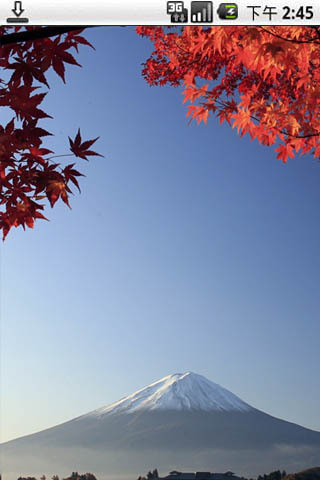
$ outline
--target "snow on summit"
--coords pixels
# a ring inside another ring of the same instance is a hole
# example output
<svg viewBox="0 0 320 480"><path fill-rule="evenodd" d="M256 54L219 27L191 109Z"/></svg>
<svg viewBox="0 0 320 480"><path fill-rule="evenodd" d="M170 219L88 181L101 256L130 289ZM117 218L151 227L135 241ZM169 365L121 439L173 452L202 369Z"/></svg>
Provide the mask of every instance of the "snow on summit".
<svg viewBox="0 0 320 480"><path fill-rule="evenodd" d="M114 403L91 412L89 416L99 416L107 414L120 413L131 413L142 410L200 410L204 410L229 411L233 410L242 411L247 411L253 408L228 390L198 374L188 372L183 374L179 373L170 375L163 378Z"/></svg>

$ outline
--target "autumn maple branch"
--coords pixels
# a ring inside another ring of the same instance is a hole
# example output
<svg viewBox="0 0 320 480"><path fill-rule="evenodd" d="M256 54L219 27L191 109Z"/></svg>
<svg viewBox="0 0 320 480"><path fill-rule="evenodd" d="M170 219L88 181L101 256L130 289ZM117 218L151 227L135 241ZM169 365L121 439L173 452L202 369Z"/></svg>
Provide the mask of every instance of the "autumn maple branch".
<svg viewBox="0 0 320 480"><path fill-rule="evenodd" d="M258 27L267 33L279 39L293 43L300 44L309 44L311 43L320 45L320 41L316 41L316 38L311 38L308 40L303 40L291 39L283 37L280 35L276 34L273 32L267 29L262 26ZM318 37L319 38L320 38L319 34Z"/></svg>
<svg viewBox="0 0 320 480"><path fill-rule="evenodd" d="M0 89L0 105L12 109L15 115L6 126L0 124L0 135L1 139L0 150L0 226L4 240L12 227L33 228L36 219L48 219L42 214L45 204L37 203L46 197L52 208L60 198L69 207L69 195L73 194L70 187L71 183L80 191L77 177L85 176L74 168L75 163L64 166L51 160L56 157L74 156L86 160L91 156L103 156L89 149L99 137L92 140L82 141L79 128L74 140L69 137L71 154L55 155L49 158L45 157L54 152L44 147L42 138L52 134L38 125L39 120L52 117L38 107L48 93L32 94L39 86L32 86L35 80L49 87L45 74L51 67L65 83L65 63L73 65L81 66L68 51L72 47L77 48L79 44L93 47L86 39L79 35L84 28L80 27L51 27L29 28L25 31L5 36L6 27L1 27L0 45L13 44L8 48L0 48L1 68L13 70L8 82L1 82L5 87ZM31 41L25 49L17 43ZM18 127L16 120L21 121L22 125ZM26 54L21 58L21 48ZM48 36L57 36L53 41ZM12 56L17 62L10 62ZM64 32L67 38L61 38Z"/></svg>
<svg viewBox="0 0 320 480"><path fill-rule="evenodd" d="M311 28L313 28L316 32L319 39L320 39L320 32L319 28L320 28L319 26L311 26Z"/></svg>
<svg viewBox="0 0 320 480"><path fill-rule="evenodd" d="M279 132L290 137L295 138L299 138L297 139L303 138L307 138L311 137L318 136L320 135L320 132L304 135L295 135L288 133L288 132L277 127L272 127L275 129ZM216 103L223 107L228 107L228 105L224 102L222 100L216 99L215 102ZM267 125L263 124L258 118L253 115L250 114L250 118L258 122L258 124L261 124L267 127Z"/></svg>
<svg viewBox="0 0 320 480"><path fill-rule="evenodd" d="M60 27L54 26L56 27L42 27L35 29L31 31L25 31L4 35L0 37L0 46L28 41L33 41L54 36L59 35L73 31L82 30L85 28L90 28L94 26L66 26Z"/></svg>

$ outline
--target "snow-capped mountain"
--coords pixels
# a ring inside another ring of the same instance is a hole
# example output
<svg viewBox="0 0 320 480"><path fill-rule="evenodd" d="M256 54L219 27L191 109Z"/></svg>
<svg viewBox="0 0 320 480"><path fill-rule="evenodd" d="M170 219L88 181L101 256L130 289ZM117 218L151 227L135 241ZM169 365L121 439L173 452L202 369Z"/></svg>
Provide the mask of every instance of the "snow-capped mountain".
<svg viewBox="0 0 320 480"><path fill-rule="evenodd" d="M215 472L231 470L241 475L252 476L275 470L297 471L320 463L320 433L271 416L249 405L231 392L198 374L188 372L169 375L110 405L97 409L54 427L0 445L0 451L3 461L6 480L15 480L19 476L28 474L37 477L45 472L64 476L71 471L90 471L98 475L99 480L119 478L126 480L136 478L142 473L156 467L164 472L176 469L188 471L202 470Z"/></svg>
<svg viewBox="0 0 320 480"><path fill-rule="evenodd" d="M208 411L212 410L217 411L248 411L253 408L232 393L219 385L207 379L204 376L191 372L185 373L178 373L167 376L110 405L95 410L88 415L95 416L102 416L106 414L120 413L132 413L145 410L199 410Z"/></svg>

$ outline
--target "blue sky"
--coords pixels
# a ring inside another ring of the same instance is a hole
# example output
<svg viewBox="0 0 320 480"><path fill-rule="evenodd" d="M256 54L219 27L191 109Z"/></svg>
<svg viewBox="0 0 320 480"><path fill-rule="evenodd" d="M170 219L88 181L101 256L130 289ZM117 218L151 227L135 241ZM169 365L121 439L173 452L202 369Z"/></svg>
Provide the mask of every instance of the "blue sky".
<svg viewBox="0 0 320 480"><path fill-rule="evenodd" d="M46 212L51 222L38 221L34 230L13 229L1 249L2 357L2 441L39 431L115 401L168 374L194 371L227 388L253 406L273 415L320 431L318 370L319 364L319 237L320 165L309 155L290 159L286 165L277 160L273 148L262 146L247 136L240 138L235 130L211 117L206 125L188 124L180 88L150 87L141 76L141 64L151 53L152 44L136 34L134 28L99 27L86 30L83 35L97 48L81 47L77 59L84 67L67 66L66 85L54 74L48 76L51 88L43 104L43 109L55 118L40 123L55 135L46 143L57 154L68 153L68 135L74 138L79 126L84 140L101 136L94 148L106 158L92 157L89 163L79 159L78 167L87 177L81 179L82 192L71 199L72 211L61 203ZM1 124L7 119L4 111Z"/></svg>

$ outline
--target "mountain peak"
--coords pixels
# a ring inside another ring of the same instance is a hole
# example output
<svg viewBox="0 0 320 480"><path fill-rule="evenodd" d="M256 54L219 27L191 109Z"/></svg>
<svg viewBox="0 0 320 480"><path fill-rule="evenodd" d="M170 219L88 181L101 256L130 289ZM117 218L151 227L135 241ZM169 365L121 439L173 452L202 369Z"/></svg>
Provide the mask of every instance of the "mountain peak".
<svg viewBox="0 0 320 480"><path fill-rule="evenodd" d="M189 371L184 373L177 373L166 376L159 380L112 404L94 411L89 414L91 416L101 416L116 413L132 413L143 410L201 410L208 411L212 410L219 411L249 411L253 408L231 392L201 375Z"/></svg>

